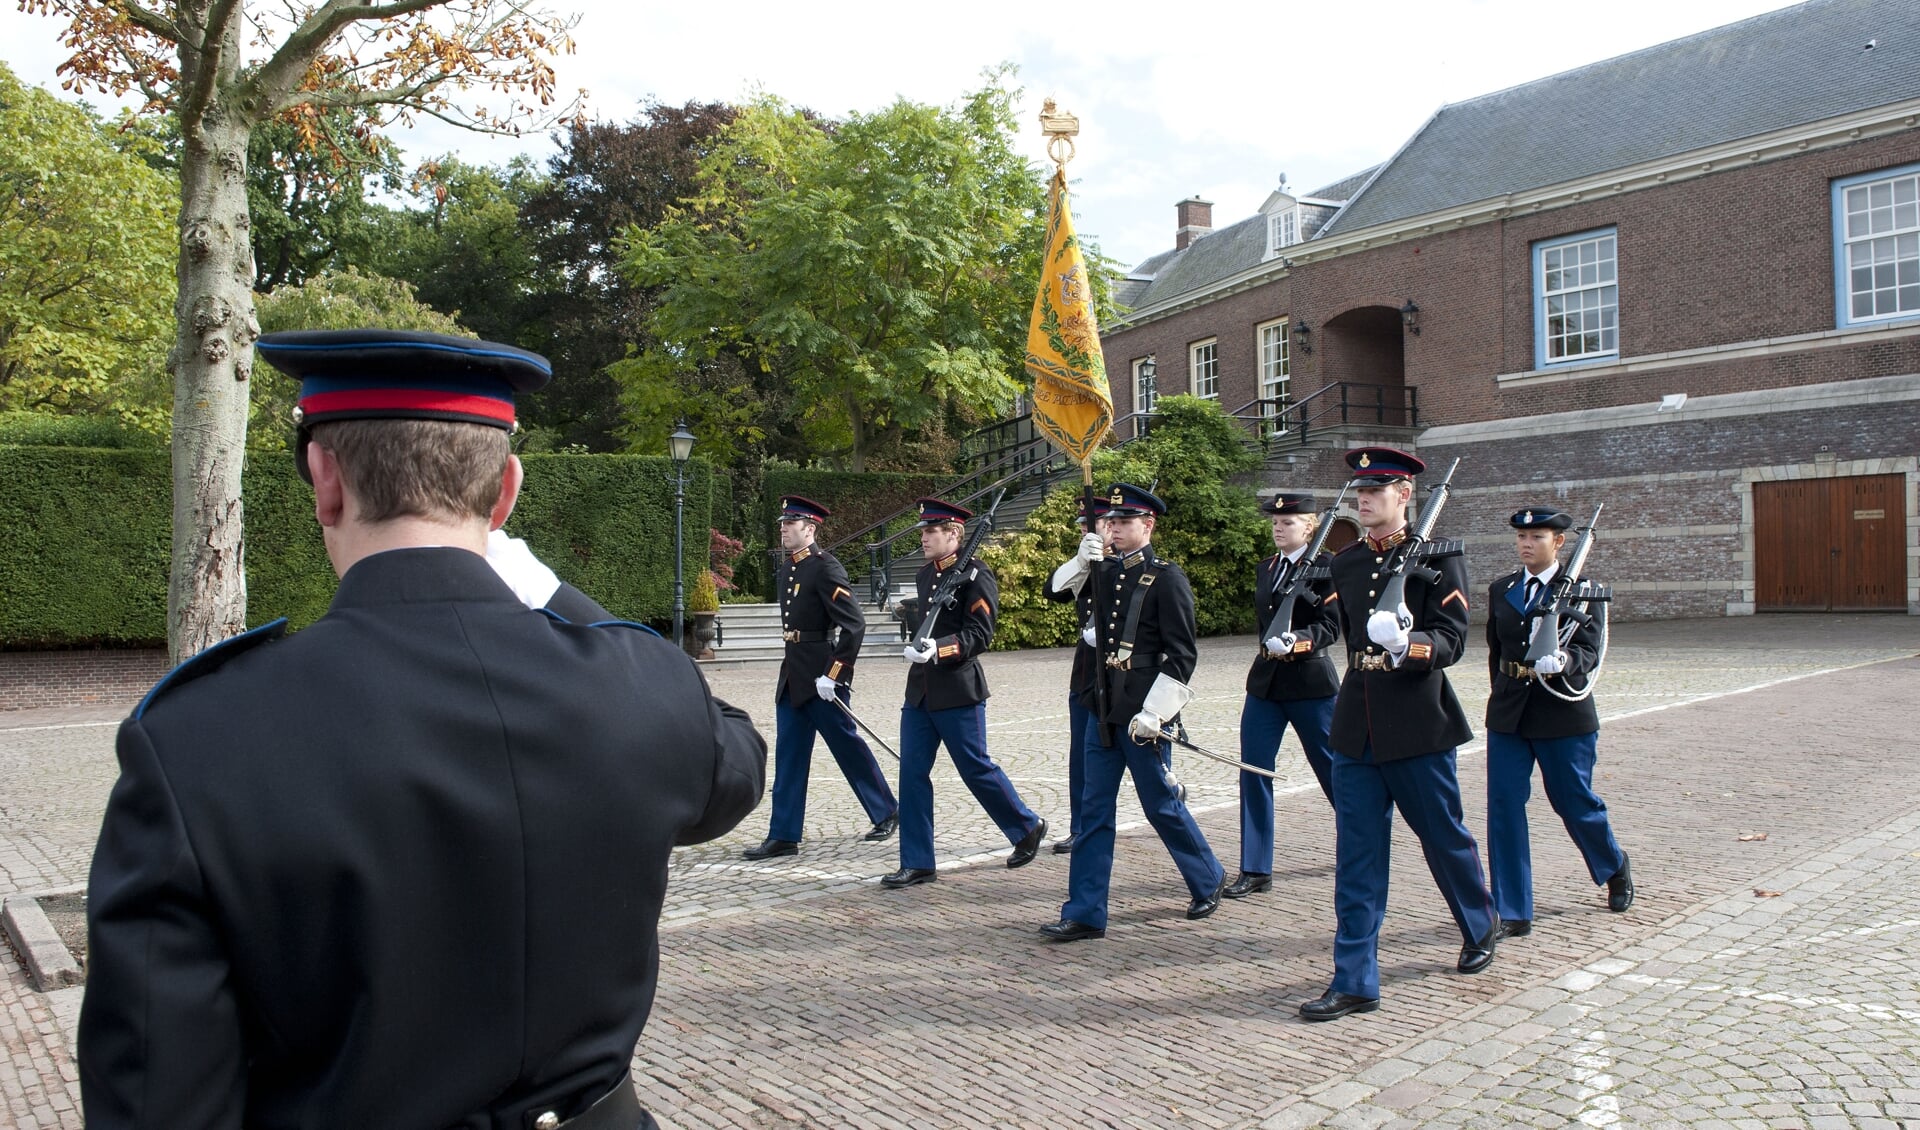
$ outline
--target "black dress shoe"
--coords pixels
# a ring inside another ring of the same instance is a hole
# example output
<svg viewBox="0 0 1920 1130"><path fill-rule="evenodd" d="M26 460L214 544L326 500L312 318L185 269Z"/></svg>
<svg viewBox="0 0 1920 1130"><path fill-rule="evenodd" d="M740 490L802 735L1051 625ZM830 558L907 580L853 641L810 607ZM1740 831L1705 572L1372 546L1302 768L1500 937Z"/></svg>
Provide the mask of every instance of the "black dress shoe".
<svg viewBox="0 0 1920 1130"><path fill-rule="evenodd" d="M934 869L902 868L895 872L881 878L880 882L883 887L890 889L899 889L925 883L929 883L937 880L937 873Z"/></svg>
<svg viewBox="0 0 1920 1130"><path fill-rule="evenodd" d="M1269 891L1273 885L1270 874L1242 872L1236 880L1225 888L1221 893L1224 898L1239 899L1254 894Z"/></svg>
<svg viewBox="0 0 1920 1130"><path fill-rule="evenodd" d="M1186 919L1197 920L1206 918L1217 910L1222 894L1227 886L1224 878L1210 895L1192 900L1186 912Z"/></svg>
<svg viewBox="0 0 1920 1130"><path fill-rule="evenodd" d="M1086 939L1104 938L1106 932L1104 928L1090 926L1076 921L1063 918L1058 922L1041 927L1039 932L1049 940L1060 942L1068 942Z"/></svg>
<svg viewBox="0 0 1920 1130"><path fill-rule="evenodd" d="M1301 1017L1309 1021L1329 1021L1354 1013L1372 1012L1379 1008L1379 998L1369 998L1340 993L1330 989L1320 997L1302 1004L1298 1010Z"/></svg>
<svg viewBox="0 0 1920 1130"><path fill-rule="evenodd" d="M1635 888L1630 869L1630 861L1623 853L1623 863L1621 868L1614 876L1607 880L1608 894L1607 906L1610 911L1617 913L1623 912L1630 908L1635 899Z"/></svg>
<svg viewBox="0 0 1920 1130"><path fill-rule="evenodd" d="M1047 822L1043 819L1039 819L1035 827L1015 845L1006 865L1009 869L1021 867L1034 859L1048 828Z"/></svg>
<svg viewBox="0 0 1920 1130"><path fill-rule="evenodd" d="M1069 836L1055 842L1051 847L1054 854L1071 854L1078 836L1071 834Z"/></svg>
<svg viewBox="0 0 1920 1130"><path fill-rule="evenodd" d="M756 847L748 849L743 853L744 858L755 861L778 857L797 855L798 842L768 838Z"/></svg>
<svg viewBox="0 0 1920 1130"><path fill-rule="evenodd" d="M875 842L887 840L894 835L898 827L898 814L894 813L875 823L870 830L861 838L867 842Z"/></svg>
<svg viewBox="0 0 1920 1130"><path fill-rule="evenodd" d="M1529 936L1532 930L1532 921L1528 919L1517 919L1515 920L1501 920L1497 929L1497 937L1500 939Z"/></svg>
<svg viewBox="0 0 1920 1130"><path fill-rule="evenodd" d="M1486 938L1480 941L1464 945L1460 953L1456 968L1461 974L1475 974L1487 968L1493 960L1497 943L1501 935L1501 924L1497 921Z"/></svg>

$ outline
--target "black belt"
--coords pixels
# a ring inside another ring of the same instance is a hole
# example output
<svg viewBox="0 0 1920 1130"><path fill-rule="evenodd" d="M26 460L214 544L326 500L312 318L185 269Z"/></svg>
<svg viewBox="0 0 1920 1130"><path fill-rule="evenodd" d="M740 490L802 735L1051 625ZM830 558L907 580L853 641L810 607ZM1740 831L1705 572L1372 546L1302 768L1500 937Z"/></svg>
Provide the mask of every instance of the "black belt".
<svg viewBox="0 0 1920 1130"><path fill-rule="evenodd" d="M629 1076L623 1076L618 1084L582 1113L563 1121L554 1110L528 1112L524 1119L525 1130L651 1130L657 1126L651 1116L640 1104Z"/></svg>
<svg viewBox="0 0 1920 1130"><path fill-rule="evenodd" d="M829 637L829 633L825 631L807 631L787 630L782 633L783 641L790 643L806 643L826 641Z"/></svg>
<svg viewBox="0 0 1920 1130"><path fill-rule="evenodd" d="M1104 665L1109 669L1118 671L1141 670L1158 670L1162 656L1160 653L1146 654L1130 654L1124 656L1116 654L1107 656Z"/></svg>
<svg viewBox="0 0 1920 1130"><path fill-rule="evenodd" d="M1365 671L1380 672L1392 670L1391 658L1388 654L1352 653L1350 657L1350 669Z"/></svg>

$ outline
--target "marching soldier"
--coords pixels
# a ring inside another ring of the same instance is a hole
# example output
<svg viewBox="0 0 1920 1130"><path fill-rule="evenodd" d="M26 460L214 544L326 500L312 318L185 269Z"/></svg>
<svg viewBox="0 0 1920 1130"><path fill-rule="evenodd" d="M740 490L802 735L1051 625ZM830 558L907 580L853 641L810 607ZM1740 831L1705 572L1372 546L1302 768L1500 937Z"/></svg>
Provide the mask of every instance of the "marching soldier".
<svg viewBox="0 0 1920 1130"><path fill-rule="evenodd" d="M1531 860L1526 807L1536 762L1551 807L1560 817L1596 885L1606 884L1608 910L1622 913L1631 906L1635 893L1628 858L1613 836L1605 803L1591 787L1600 719L1590 694L1570 701L1544 683L1545 678L1591 676L1598 662L1605 603L1590 604L1594 618L1577 628L1565 646L1529 665L1523 663L1537 619L1548 607L1571 516L1550 507L1529 507L1511 516L1521 569L1495 580L1490 587L1487 627L1491 688L1488 704L1488 834L1492 892L1503 938L1530 935L1533 916Z"/></svg>
<svg viewBox="0 0 1920 1130"><path fill-rule="evenodd" d="M1291 724L1324 794L1331 800L1331 762L1327 744L1340 680L1330 655L1339 631L1330 580L1302 581L1306 589L1295 603L1289 624L1273 623L1288 580L1318 563L1303 559L1319 523L1312 495L1282 491L1263 503L1278 552L1260 565L1256 578L1256 598L1262 641L1248 675L1240 729L1240 753L1242 761L1272 770L1287 727ZM1241 874L1222 894L1231 899L1270 890L1274 845L1273 781L1269 778L1244 771L1240 772Z"/></svg>
<svg viewBox="0 0 1920 1130"><path fill-rule="evenodd" d="M1192 694L1188 687L1197 657L1193 594L1181 568L1155 555L1150 543L1156 519L1167 511L1160 499L1135 485L1119 483L1108 493L1108 534L1115 556L1096 565L1091 580L1094 617L1104 618L1100 675L1106 676L1110 690L1104 716L1094 709L1088 721L1080 833L1071 856L1069 896L1058 922L1040 928L1045 938L1062 942L1104 937L1116 832L1116 799L1123 775L1131 773L1143 811L1172 856L1192 895L1186 918L1203 919L1216 911L1226 876L1168 773L1170 746L1161 736L1163 726L1173 723ZM1085 698L1090 709L1095 705L1091 688Z"/></svg>
<svg viewBox="0 0 1920 1130"><path fill-rule="evenodd" d="M219 1126L650 1128L628 1075L656 991L659 922L671 848L724 835L759 801L766 749L745 714L714 699L689 658L647 628L621 623L574 624L538 611L559 589L522 596L483 558L489 535L510 513L523 471L508 449L516 395L547 383L546 359L508 346L432 334L367 330L271 334L258 341L265 359L301 380L295 465L314 487L316 515L339 585L326 616L291 636L281 620L203 651L167 675L120 726L120 774L108 802L89 884L90 967L77 1048L87 1124L95 1128Z"/></svg>
<svg viewBox="0 0 1920 1130"><path fill-rule="evenodd" d="M892 837L898 825L898 805L870 747L856 729L848 709L854 665L865 633L865 619L841 562L815 545L818 524L831 515L827 507L800 496L784 496L778 527L783 552L777 574L785 648L776 688L776 744L771 823L766 841L742 853L750 861L797 854L802 833L812 750L816 732L823 738L873 826L862 838L872 843Z"/></svg>
<svg viewBox="0 0 1920 1130"><path fill-rule="evenodd" d="M1090 623L1092 597L1087 584L1093 568L1105 557L1105 500L1095 499L1093 509L1093 528L1089 530L1084 499L1076 522L1084 532L1076 554L1054 571L1042 593L1047 600L1058 602L1074 601L1076 608L1076 622L1081 628L1076 643L1068 696L1069 718L1069 770L1070 834L1052 845L1056 855L1071 852L1081 830L1081 795L1084 779L1084 742L1086 723L1091 714L1082 697L1090 692L1097 664Z"/></svg>
<svg viewBox="0 0 1920 1130"><path fill-rule="evenodd" d="M1420 841L1431 871L1464 939L1456 969L1469 974L1484 970L1493 960L1497 925L1473 838L1464 824L1455 760L1456 747L1471 737L1470 726L1443 670L1461 658L1468 624L1467 569L1460 555L1426 556L1419 562L1439 574L1432 582L1408 572L1404 606L1376 608L1378 593L1407 554L1406 510L1422 460L1391 448L1365 446L1346 453L1355 474L1358 516L1366 536L1333 558L1333 596L1348 642L1349 665L1337 698L1331 735L1333 800L1337 822L1335 977L1324 995L1299 1007L1304 1019L1320 1022L1379 1007L1378 938L1386 909L1392 812L1397 808Z"/></svg>
<svg viewBox="0 0 1920 1130"><path fill-rule="evenodd" d="M985 734L985 701L989 694L979 658L991 645L998 599L996 580L982 561L959 562L961 534L972 512L936 498L919 500L921 545L926 561L915 577L920 607L936 619L927 638L903 649L910 666L901 716L900 869L882 878L883 887L898 889L936 880L931 770L939 746L944 743L964 783L1014 847L1006 866L1014 869L1033 861L1048 825L1025 805L1002 769L987 754ZM929 608L929 598L950 571L964 567L964 578L951 605Z"/></svg>

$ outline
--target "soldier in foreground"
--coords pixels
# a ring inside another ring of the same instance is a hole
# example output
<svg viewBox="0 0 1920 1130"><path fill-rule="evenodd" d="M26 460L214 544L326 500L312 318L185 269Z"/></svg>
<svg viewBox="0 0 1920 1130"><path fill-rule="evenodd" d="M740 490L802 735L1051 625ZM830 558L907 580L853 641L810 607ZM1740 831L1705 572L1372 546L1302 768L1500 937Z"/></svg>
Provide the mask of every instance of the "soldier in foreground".
<svg viewBox="0 0 1920 1130"><path fill-rule="evenodd" d="M204 651L161 680L119 730L120 775L109 800L89 882L90 969L77 1048L87 1123L96 1130L214 1126L505 1127L630 1130L655 1124L638 1103L627 1071L655 994L658 924L672 847L722 836L754 808L763 786L765 748L746 715L714 699L689 658L649 630L630 624L575 625L527 606L481 555L512 506L523 474L507 445L516 396L547 383L546 360L513 347L425 333L350 331L267 335L258 345L268 361L302 381L296 454L340 585L326 616L291 636L282 620Z"/></svg>
<svg viewBox="0 0 1920 1130"><path fill-rule="evenodd" d="M1551 807L1560 817L1596 885L1606 884L1608 910L1622 913L1631 906L1635 893L1628 858L1613 836L1606 805L1592 787L1600 719L1590 694L1557 693L1548 681L1591 680L1599 661L1605 603L1595 602L1593 618L1575 628L1570 638L1530 663L1525 662L1535 625L1550 606L1571 516L1550 507L1530 507L1511 515L1521 569L1491 583L1486 631L1491 683L1487 712L1488 849L1494 902L1503 938L1530 935L1534 916L1530 847L1526 808L1536 763Z"/></svg>
<svg viewBox="0 0 1920 1130"><path fill-rule="evenodd" d="M1092 595L1089 589L1089 577L1106 555L1106 502L1095 498L1091 523L1084 498L1076 521L1083 533L1075 555L1055 570L1042 592L1047 601L1074 602L1078 627L1068 693L1069 748L1068 771L1070 814L1069 835L1053 844L1055 854L1071 853L1081 829L1081 796L1084 780L1085 729L1090 712L1085 700L1098 673L1097 653L1091 638Z"/></svg>
<svg viewBox="0 0 1920 1130"><path fill-rule="evenodd" d="M1174 723L1192 693L1188 687L1197 658L1194 601L1189 581L1177 565L1156 556L1150 543L1156 521L1167 510L1161 499L1135 485L1115 483L1108 496L1107 522L1114 555L1093 569L1091 614L1105 630L1095 634L1104 646L1094 677L1109 681L1104 714L1089 690L1081 832L1071 856L1069 895L1057 922L1041 927L1041 934L1051 941L1065 942L1104 937L1116 833L1116 801L1123 776L1131 774L1143 812L1167 848L1192 895L1185 917L1196 920L1215 913L1225 881L1223 870L1168 774L1169 745L1161 735L1164 726Z"/></svg>
<svg viewBox="0 0 1920 1130"><path fill-rule="evenodd" d="M901 717L900 869L880 879L884 888L895 889L936 881L931 771L939 746L944 743L962 780L1013 847L1007 866L1014 869L1033 861L1048 825L1025 805L1004 772L987 753L985 729L986 679L978 658L991 647L998 596L996 580L982 561L961 561L960 535L972 512L937 498L919 499L922 552L927 560L915 576L920 607L935 619L925 636L903 649L909 668ZM961 578L951 605L929 608L929 599L939 585L958 570Z"/></svg>
<svg viewBox="0 0 1920 1130"><path fill-rule="evenodd" d="M785 496L778 524L783 553L776 580L781 611L784 652L775 692L777 734L771 823L766 841L742 853L749 860L795 855L802 835L814 736L821 736L873 825L862 838L873 843L892 837L898 825L898 805L877 760L842 703L850 703L853 670L865 632L865 618L841 562L815 544L817 526L831 514L825 506L798 496Z"/></svg>
<svg viewBox="0 0 1920 1130"><path fill-rule="evenodd" d="M1413 545L1405 519L1414 479L1426 466L1412 455L1382 446L1349 451L1363 538L1333 558L1334 600L1347 637L1349 664L1337 700L1331 737L1336 839L1334 978L1327 992L1298 1009L1305 1020L1324 1021L1379 1008L1378 937L1386 911L1392 814L1397 808L1421 843L1429 868L1464 938L1457 971L1478 974L1493 960L1497 925L1474 841L1464 824L1456 765L1456 747L1471 737L1470 726L1443 670L1463 654L1468 625L1466 564L1457 551L1406 560ZM1392 582L1404 570L1404 602L1385 603ZM1431 580L1409 565L1432 570Z"/></svg>
<svg viewBox="0 0 1920 1130"><path fill-rule="evenodd" d="M1240 727L1240 756L1244 762L1273 770L1286 729L1291 725L1324 795L1331 801L1331 761L1327 745L1340 679L1330 656L1339 631L1330 580L1306 580L1305 571L1330 559L1308 560L1307 554L1319 521L1311 495L1282 491L1264 502L1277 553L1261 564L1257 572L1255 598L1262 642L1248 674ZM1223 892L1224 898L1242 898L1271 889L1274 848L1273 783L1267 776L1240 772L1241 874ZM1275 621L1290 584L1302 590L1292 603L1286 624Z"/></svg>

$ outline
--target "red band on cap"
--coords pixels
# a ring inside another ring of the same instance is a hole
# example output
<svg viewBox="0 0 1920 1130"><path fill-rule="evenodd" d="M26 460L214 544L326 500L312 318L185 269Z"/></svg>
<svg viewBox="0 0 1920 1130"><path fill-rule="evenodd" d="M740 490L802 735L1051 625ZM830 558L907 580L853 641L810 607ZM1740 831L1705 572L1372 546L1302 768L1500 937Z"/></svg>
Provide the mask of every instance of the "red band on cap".
<svg viewBox="0 0 1920 1130"><path fill-rule="evenodd" d="M314 394L301 399L299 405L306 418L337 413L372 410L385 411L408 410L482 417L512 424L515 418L514 405L510 400L432 389L380 389L357 389Z"/></svg>

